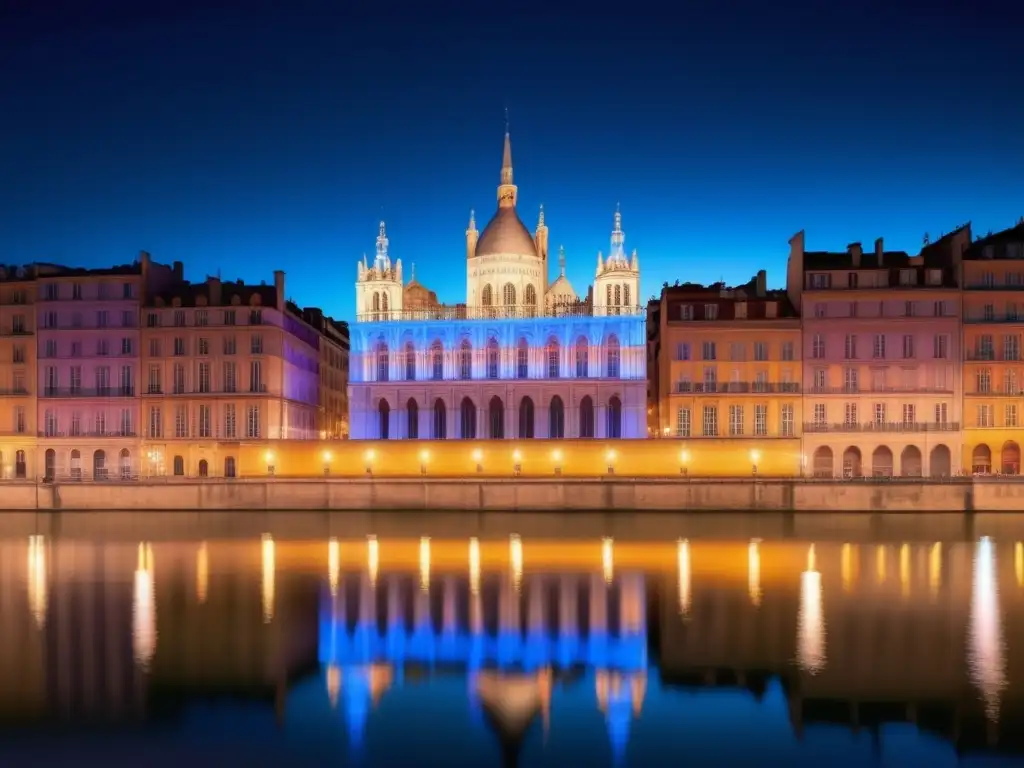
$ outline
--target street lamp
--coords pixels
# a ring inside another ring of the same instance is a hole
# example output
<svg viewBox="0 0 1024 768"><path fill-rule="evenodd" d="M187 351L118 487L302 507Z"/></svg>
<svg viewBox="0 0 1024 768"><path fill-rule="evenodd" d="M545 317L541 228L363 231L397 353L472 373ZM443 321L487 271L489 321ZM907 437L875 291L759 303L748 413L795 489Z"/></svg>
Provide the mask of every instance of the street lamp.
<svg viewBox="0 0 1024 768"><path fill-rule="evenodd" d="M555 449L552 454L552 459L554 463L554 475L561 475L562 471L561 462L562 464L563 455L561 450Z"/></svg>
<svg viewBox="0 0 1024 768"><path fill-rule="evenodd" d="M752 466L752 475L755 476L757 475L757 466L760 456L760 452L755 449L750 451L750 458Z"/></svg>
<svg viewBox="0 0 1024 768"><path fill-rule="evenodd" d="M513 466L513 474L518 477L521 473L521 464L522 456L520 451L517 449L513 451L512 457L514 465Z"/></svg>
<svg viewBox="0 0 1024 768"><path fill-rule="evenodd" d="M688 450L682 450L680 454L680 473L684 476L688 475L688 466L690 459L690 454Z"/></svg>
<svg viewBox="0 0 1024 768"><path fill-rule="evenodd" d="M472 458L476 465L476 473L482 473L482 459L483 455L481 450L478 448L473 450L472 454Z"/></svg>
<svg viewBox="0 0 1024 768"><path fill-rule="evenodd" d="M420 471L422 475L427 475L427 464L430 455L428 450L425 449L420 452L419 456L420 460Z"/></svg>
<svg viewBox="0 0 1024 768"><path fill-rule="evenodd" d="M606 454L607 472L609 475L613 475L615 471L614 464L616 457L616 453L613 449L609 449Z"/></svg>
<svg viewBox="0 0 1024 768"><path fill-rule="evenodd" d="M323 471L325 476L330 475L330 463L332 459L332 453L328 450L323 451Z"/></svg>
<svg viewBox="0 0 1024 768"><path fill-rule="evenodd" d="M264 457L266 463L267 469L267 474L272 477L275 473L274 459L275 457L272 451L269 450L265 452Z"/></svg>
<svg viewBox="0 0 1024 768"><path fill-rule="evenodd" d="M365 469L367 476L372 476L372 465L375 459L375 453L373 449L366 451L364 458L365 458Z"/></svg>

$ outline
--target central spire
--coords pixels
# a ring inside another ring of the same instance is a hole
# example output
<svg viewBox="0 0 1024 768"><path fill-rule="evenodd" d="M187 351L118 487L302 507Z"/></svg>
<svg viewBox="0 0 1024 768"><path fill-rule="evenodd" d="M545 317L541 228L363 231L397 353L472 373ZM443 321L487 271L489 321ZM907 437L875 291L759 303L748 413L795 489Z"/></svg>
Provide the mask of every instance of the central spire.
<svg viewBox="0 0 1024 768"><path fill-rule="evenodd" d="M500 178L500 184L498 188L498 196L499 208L516 207L517 189L514 183L510 135L508 128L507 115L506 111L506 129L504 137L503 157Z"/></svg>

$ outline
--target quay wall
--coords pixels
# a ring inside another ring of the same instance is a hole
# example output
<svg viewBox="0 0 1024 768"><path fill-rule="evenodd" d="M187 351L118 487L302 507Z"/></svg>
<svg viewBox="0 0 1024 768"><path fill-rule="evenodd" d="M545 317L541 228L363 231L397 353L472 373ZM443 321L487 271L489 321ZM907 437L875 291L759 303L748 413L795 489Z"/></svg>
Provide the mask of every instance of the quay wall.
<svg viewBox="0 0 1024 768"><path fill-rule="evenodd" d="M478 478L457 480L444 478L276 478L270 479L145 480L130 482L7 482L0 484L0 510L78 511L221 510L289 511L294 510L426 510L443 512L528 511L578 511L601 512L627 511L858 512L973 512L1024 511L1024 481L968 478L951 482L919 481L809 481L798 479L761 479L711 480L676 478Z"/></svg>

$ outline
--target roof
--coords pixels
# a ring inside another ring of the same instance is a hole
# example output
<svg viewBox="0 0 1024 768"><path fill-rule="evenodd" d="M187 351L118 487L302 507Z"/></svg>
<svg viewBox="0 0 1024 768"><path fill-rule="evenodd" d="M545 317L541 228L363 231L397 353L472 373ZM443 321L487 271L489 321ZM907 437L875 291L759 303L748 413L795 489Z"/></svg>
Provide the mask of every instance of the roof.
<svg viewBox="0 0 1024 768"><path fill-rule="evenodd" d="M881 264L875 251L865 251L861 254L859 265L854 264L853 255L848 251L835 252L821 251L805 251L803 261L805 270L848 270L861 269L868 270L910 266L911 255L904 251L884 251L882 255Z"/></svg>
<svg viewBox="0 0 1024 768"><path fill-rule="evenodd" d="M506 254L537 256L536 245L529 231L519 218L514 207L499 207L480 235L475 251L475 256Z"/></svg>

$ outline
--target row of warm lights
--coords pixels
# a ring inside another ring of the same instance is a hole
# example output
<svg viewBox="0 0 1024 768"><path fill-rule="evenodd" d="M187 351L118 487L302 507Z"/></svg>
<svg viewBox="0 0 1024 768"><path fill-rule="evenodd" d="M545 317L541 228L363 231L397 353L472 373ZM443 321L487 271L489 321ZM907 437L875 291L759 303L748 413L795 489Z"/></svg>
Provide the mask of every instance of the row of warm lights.
<svg viewBox="0 0 1024 768"><path fill-rule="evenodd" d="M481 472L484 455L482 449L476 448L471 452L471 459L477 466L477 470ZM370 449L364 453L364 458L368 471L377 459L376 450ZM557 469L561 464L564 458L563 450L555 449L551 454L551 459ZM617 458L617 452L611 448L604 454L610 472ZM421 471L425 472L426 466L430 459L430 452L425 449L420 452ZM680 464L684 469L689 463L691 458L689 450L682 450L679 458ZM755 449L748 452L751 463L755 468L761 457L761 452ZM325 471L329 469L333 456L330 451L324 451L322 455ZM518 466L522 460L522 452L516 448L512 453L513 463ZM275 456L272 451L267 451L264 456L268 468L272 468Z"/></svg>

